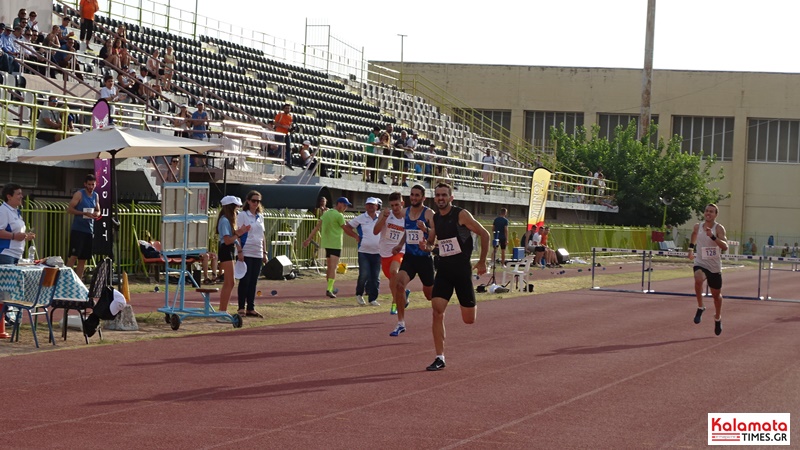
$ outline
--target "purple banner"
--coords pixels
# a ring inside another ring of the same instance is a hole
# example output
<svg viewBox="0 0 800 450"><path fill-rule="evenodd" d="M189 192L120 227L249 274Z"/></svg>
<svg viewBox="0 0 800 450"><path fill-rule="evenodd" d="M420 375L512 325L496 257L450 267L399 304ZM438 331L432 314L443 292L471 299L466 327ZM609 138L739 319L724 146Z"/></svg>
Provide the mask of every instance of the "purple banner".
<svg viewBox="0 0 800 450"><path fill-rule="evenodd" d="M113 239L111 211L112 205L111 167L110 160L106 159L95 159L94 164L94 170L97 181L95 191L98 193L101 213L101 217L95 222L94 229L93 254L107 255L113 257ZM109 106L105 100L99 100L95 105L92 112L92 129L102 128L108 125L109 117Z"/></svg>

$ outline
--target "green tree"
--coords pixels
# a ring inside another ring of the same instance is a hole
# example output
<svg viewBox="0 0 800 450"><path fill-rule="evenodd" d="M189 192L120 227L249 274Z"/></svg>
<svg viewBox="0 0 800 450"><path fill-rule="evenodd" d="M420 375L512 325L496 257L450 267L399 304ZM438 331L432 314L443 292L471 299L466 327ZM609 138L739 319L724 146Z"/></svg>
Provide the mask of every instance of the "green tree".
<svg viewBox="0 0 800 450"><path fill-rule="evenodd" d="M654 146L649 134L640 140L636 138L637 128L635 121L631 121L626 128L616 127L614 140L599 137L599 126L593 126L591 133L591 138L587 138L586 130L582 128L573 135L566 134L563 128L553 128L551 136L556 145L556 156L559 164L581 174L602 167L605 178L617 182L616 202L619 207L619 213L603 214L600 220L608 224L661 227L664 214L664 206L659 197L674 199L667 209L666 224L679 225L688 222L694 213L701 214L706 204L715 203L729 195L721 195L717 188L711 188L710 184L723 178L723 169L713 170L713 158L704 159L697 155L691 155L681 151L681 137L676 135L666 142L662 139ZM650 134L656 133L657 125L651 125Z"/></svg>

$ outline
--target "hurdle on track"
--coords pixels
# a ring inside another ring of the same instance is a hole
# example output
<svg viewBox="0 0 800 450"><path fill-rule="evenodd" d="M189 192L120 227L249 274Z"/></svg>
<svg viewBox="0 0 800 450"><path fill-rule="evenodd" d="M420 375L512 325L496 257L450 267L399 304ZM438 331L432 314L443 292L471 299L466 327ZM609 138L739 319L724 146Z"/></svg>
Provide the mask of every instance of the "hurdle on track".
<svg viewBox="0 0 800 450"><path fill-rule="evenodd" d="M774 257L770 256L765 258L765 261L768 261L767 268L767 278L765 299L774 301L791 302L800 302L800 299L794 299L775 297L771 297L769 294L772 277L772 270L781 271L798 272L798 266L800 263L800 258L794 257ZM781 264L791 264L792 269L778 269L774 267L774 263Z"/></svg>
<svg viewBox="0 0 800 450"><path fill-rule="evenodd" d="M695 293L686 293L666 291L657 291L653 289L651 285L652 261L653 256L664 256L688 258L688 252L676 251L665 251L630 249L612 248L592 247L592 290L600 290L614 292L623 292L653 294L684 296L689 296L694 297ZM641 290L630 289L608 288L597 286L595 282L595 275L597 266L596 261L598 253L619 253L633 255L642 255L642 271ZM764 300L765 298L761 296L761 284L763 260L762 256L722 254L720 259L730 261L750 260L759 262L758 271L758 284L756 296L749 296L725 295L726 298L742 299L749 300ZM706 292L703 296L710 296L706 285Z"/></svg>

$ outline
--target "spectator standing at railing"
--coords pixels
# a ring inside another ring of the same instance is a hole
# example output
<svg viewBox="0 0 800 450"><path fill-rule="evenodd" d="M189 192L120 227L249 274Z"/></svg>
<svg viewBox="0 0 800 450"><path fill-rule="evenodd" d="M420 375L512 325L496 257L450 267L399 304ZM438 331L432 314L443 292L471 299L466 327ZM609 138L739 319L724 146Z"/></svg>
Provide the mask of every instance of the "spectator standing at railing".
<svg viewBox="0 0 800 450"><path fill-rule="evenodd" d="M182 103L179 107L179 111L175 117L172 120L173 127L179 129L174 131L174 136L188 138L190 137L189 128L189 121L191 120L191 116L188 112L187 105Z"/></svg>
<svg viewBox="0 0 800 450"><path fill-rule="evenodd" d="M191 122L193 131L192 138L199 140L204 140L206 137L207 125L209 121L208 113L204 110L204 102L200 101L196 104L197 110L191 115Z"/></svg>
<svg viewBox="0 0 800 450"><path fill-rule="evenodd" d="M94 19L95 13L99 10L99 6L97 0L81 0L80 3L81 19L82 17L80 32L80 40L86 42L86 47L85 49L88 53L92 51L89 45L94 33Z"/></svg>
<svg viewBox="0 0 800 450"><path fill-rule="evenodd" d="M430 186L434 186L433 181L433 167L432 163L436 160L435 145L433 142L431 142L424 156L424 160L425 162L423 171L426 176L427 181L429 182Z"/></svg>
<svg viewBox="0 0 800 450"><path fill-rule="evenodd" d="M285 143L284 152L285 163L288 168L292 169L291 140L290 133L293 127L292 105L286 103L283 107L283 111L277 114L274 118L275 127L276 131L284 135L284 139Z"/></svg>
<svg viewBox="0 0 800 450"><path fill-rule="evenodd" d="M413 169L414 159L414 155L418 145L418 133L413 132L411 136L407 138L405 147L403 155L405 159L402 164L402 185L407 188L407 180L408 172Z"/></svg>
<svg viewBox="0 0 800 450"><path fill-rule="evenodd" d="M391 135L388 131L382 131L378 139L378 143L375 147L375 153L377 160L377 169L376 180L381 184L387 184L384 180L385 175L385 171L388 167L388 159L383 156L388 155L392 152Z"/></svg>
<svg viewBox="0 0 800 450"><path fill-rule="evenodd" d="M171 92L172 86L172 81L176 59L171 44L166 47L165 53L163 57L164 71L163 77L164 89Z"/></svg>
<svg viewBox="0 0 800 450"><path fill-rule="evenodd" d="M392 163L394 173L392 175L392 185L400 185L400 179L397 172L402 172L404 165L403 159L409 137L406 130L402 130L399 138L394 142L394 146L391 154L393 158ZM402 181L406 181L404 177Z"/></svg>
<svg viewBox="0 0 800 450"><path fill-rule="evenodd" d="M364 181L371 182L375 179L375 171L377 160L376 155L376 144L379 144L380 126L375 125L372 132L369 135L367 139L365 148L366 158L366 169L364 172Z"/></svg>
<svg viewBox="0 0 800 450"><path fill-rule="evenodd" d="M493 180L493 176L497 162L496 157L492 154L491 149L487 148L485 154L481 160L483 167L482 166L483 171L482 173L484 185L484 194L490 194L491 184Z"/></svg>

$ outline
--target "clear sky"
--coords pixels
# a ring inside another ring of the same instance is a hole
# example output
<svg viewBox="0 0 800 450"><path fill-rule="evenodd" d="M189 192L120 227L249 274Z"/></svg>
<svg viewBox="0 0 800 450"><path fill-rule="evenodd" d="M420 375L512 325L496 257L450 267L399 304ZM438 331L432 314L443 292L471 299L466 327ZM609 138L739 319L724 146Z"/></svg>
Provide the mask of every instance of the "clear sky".
<svg viewBox="0 0 800 450"><path fill-rule="evenodd" d="M303 43L305 22L330 24L333 35L358 48L365 47L367 59L400 61L401 38L397 34L404 34L404 61L421 62L635 68L643 67L647 0L500 0L477 2L441 0L410 0L389 2L298 0L283 3L258 0L197 0L200 14L299 43ZM800 72L800 59L797 55L797 34L800 0L762 0L757 2L737 0L657 0L653 67L665 69L758 71L769 72ZM173 5L188 4L187 9L194 9L194 0L172 0Z"/></svg>

